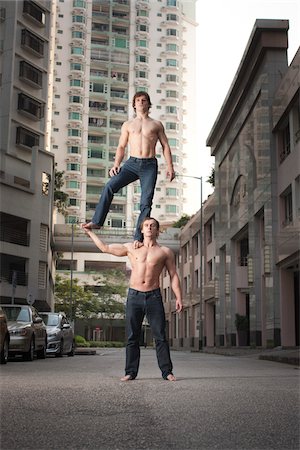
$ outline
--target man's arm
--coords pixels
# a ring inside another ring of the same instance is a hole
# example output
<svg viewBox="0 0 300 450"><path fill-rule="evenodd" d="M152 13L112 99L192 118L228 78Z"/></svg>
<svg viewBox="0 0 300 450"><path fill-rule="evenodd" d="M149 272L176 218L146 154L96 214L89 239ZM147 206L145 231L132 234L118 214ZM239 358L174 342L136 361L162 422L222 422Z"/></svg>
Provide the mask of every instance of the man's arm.
<svg viewBox="0 0 300 450"><path fill-rule="evenodd" d="M109 174L111 177L118 174L120 170L120 166L125 154L125 150L128 143L128 140L129 136L127 122L124 122L121 128L121 134L119 140L118 146L116 152L114 166L110 169Z"/></svg>
<svg viewBox="0 0 300 450"><path fill-rule="evenodd" d="M172 156L171 151L166 134L165 133L164 128L161 122L159 122L159 128L158 137L160 142L162 146L164 158L165 158L167 166L167 176L170 180L171 182L175 177L175 172L173 166Z"/></svg>
<svg viewBox="0 0 300 450"><path fill-rule="evenodd" d="M127 256L128 252L126 245L118 244L111 244L109 245L104 243L94 232L89 229L84 228L85 233L89 236L98 248L104 253L113 254L111 255L118 256Z"/></svg>
<svg viewBox="0 0 300 450"><path fill-rule="evenodd" d="M165 264L171 279L171 287L175 295L176 299L176 310L177 312L181 312L183 307L182 300L182 296L180 282L179 277L176 270L175 257L174 253L169 249L167 249L167 258Z"/></svg>

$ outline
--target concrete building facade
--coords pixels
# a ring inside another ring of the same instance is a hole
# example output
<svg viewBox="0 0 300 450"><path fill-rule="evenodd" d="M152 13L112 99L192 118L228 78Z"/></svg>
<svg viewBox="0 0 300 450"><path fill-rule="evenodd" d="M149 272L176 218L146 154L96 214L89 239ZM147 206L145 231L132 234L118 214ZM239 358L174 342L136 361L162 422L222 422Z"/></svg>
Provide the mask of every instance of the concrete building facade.
<svg viewBox="0 0 300 450"><path fill-rule="evenodd" d="M54 174L54 155L45 151L46 121L46 108L48 93L48 76L49 44L51 24L51 1L2 1L0 11L1 30L0 35L1 50L0 59L1 88L0 93L1 115L1 172L0 183L1 191L0 214L1 232L1 302L34 302L37 306L47 310L54 306L53 293L54 286L51 242Z"/></svg>
<svg viewBox="0 0 300 450"><path fill-rule="evenodd" d="M288 21L257 20L236 75L207 141L215 158L215 192L202 207L202 221L200 211L181 232L181 248L177 259L182 261L180 269L184 300L184 311L180 319L175 313L175 305L166 296L166 310L169 315L169 333L173 346L182 348L249 346L262 347L299 346L299 152L299 50L289 68L287 62L287 41ZM202 256L197 254L197 229L200 233ZM195 286L196 273L200 266L202 275L198 287ZM165 293L169 288L168 276L162 282ZM238 323L244 322L239 330Z"/></svg>

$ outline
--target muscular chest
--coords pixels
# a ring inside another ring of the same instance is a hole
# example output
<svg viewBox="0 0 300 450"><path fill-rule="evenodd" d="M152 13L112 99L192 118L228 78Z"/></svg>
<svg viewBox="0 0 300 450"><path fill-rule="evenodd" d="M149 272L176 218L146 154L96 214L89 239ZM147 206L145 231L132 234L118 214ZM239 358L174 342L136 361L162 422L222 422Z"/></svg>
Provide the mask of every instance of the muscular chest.
<svg viewBox="0 0 300 450"><path fill-rule="evenodd" d="M162 260L162 256L161 252L160 252L155 249L147 249L143 247L142 247L135 252L132 256L133 261L131 262L137 266L146 267L152 268L156 266L160 266L163 262Z"/></svg>
<svg viewBox="0 0 300 450"><path fill-rule="evenodd" d="M144 137L148 139L154 138L155 136L155 128L152 123L152 122L148 123L148 122L137 121L132 123L130 129L129 129L131 137L132 138L140 138Z"/></svg>

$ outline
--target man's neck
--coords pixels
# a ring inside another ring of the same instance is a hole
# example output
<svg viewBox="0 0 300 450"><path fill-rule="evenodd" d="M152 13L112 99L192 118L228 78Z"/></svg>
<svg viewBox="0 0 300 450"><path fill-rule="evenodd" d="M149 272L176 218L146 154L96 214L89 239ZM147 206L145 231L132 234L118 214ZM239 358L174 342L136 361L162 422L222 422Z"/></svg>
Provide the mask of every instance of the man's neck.
<svg viewBox="0 0 300 450"><path fill-rule="evenodd" d="M141 119L147 119L149 116L149 112L147 111L145 112L137 112L136 114L136 118Z"/></svg>
<svg viewBox="0 0 300 450"><path fill-rule="evenodd" d="M144 237L144 241L143 242L144 246L149 248L154 246L158 244L157 243L156 238L150 238Z"/></svg>

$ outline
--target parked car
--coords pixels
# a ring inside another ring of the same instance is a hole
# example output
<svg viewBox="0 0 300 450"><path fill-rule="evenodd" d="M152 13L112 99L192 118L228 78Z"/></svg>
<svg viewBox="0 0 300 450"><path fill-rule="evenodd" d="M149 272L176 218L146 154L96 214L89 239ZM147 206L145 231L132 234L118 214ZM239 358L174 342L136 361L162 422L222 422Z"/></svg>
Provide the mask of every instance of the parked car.
<svg viewBox="0 0 300 450"><path fill-rule="evenodd" d="M0 364L6 364L8 359L10 337L7 324L7 320L6 315L0 305Z"/></svg>
<svg viewBox="0 0 300 450"><path fill-rule="evenodd" d="M74 356L75 345L74 332L64 312L57 313L53 312L44 312L40 314L46 326L47 330L48 342L46 351L48 355L53 354L51 355L60 356L66 354L69 356Z"/></svg>
<svg viewBox="0 0 300 450"><path fill-rule="evenodd" d="M46 327L42 319L39 315L37 311L33 306L23 305L6 304L1 306L6 314L9 332L10 336L9 355L15 356L19 354L22 355L24 360L32 361L34 358L34 353L36 353L38 359L43 359L46 357L47 337Z"/></svg>

